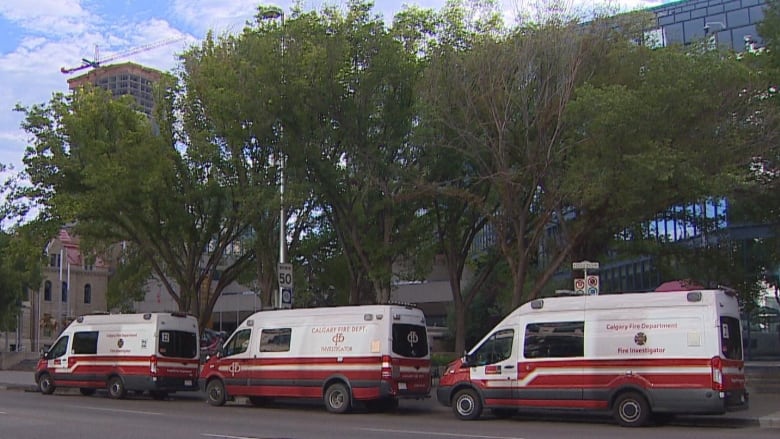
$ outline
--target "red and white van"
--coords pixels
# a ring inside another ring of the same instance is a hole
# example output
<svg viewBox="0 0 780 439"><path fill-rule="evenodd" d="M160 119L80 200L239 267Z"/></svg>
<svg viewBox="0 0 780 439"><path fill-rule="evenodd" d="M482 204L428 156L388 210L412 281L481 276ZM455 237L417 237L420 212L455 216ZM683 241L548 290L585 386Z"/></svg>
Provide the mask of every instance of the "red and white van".
<svg viewBox="0 0 780 439"><path fill-rule="evenodd" d="M526 303L511 313L462 358L449 365L439 382L437 397L440 403L452 407L456 417L466 420L479 418L484 408L492 409L497 416L508 415L521 408L569 409L610 411L621 426L642 426L655 414L721 414L731 409L747 408L739 307L735 293L720 290L682 291L543 298Z"/></svg>
<svg viewBox="0 0 780 439"><path fill-rule="evenodd" d="M219 354L208 359L202 368L200 382L211 405L220 406L233 397L247 397L252 404L263 404L274 398L322 398L327 409L334 413L347 412L357 400L375 408L395 407L399 398L423 398L429 396L431 387L430 356L424 313L418 308L398 305L368 305L302 309L262 311L249 316L227 340Z"/></svg>
<svg viewBox="0 0 780 439"><path fill-rule="evenodd" d="M199 370L198 323L196 318L182 313L147 313L143 314L109 314L80 316L67 327L51 347L38 362L35 373L35 380L42 394L52 394L57 387L77 387L85 395L95 394L96 389L106 388L111 398L123 398L127 391L149 391L154 398L163 398L170 392L199 390L197 380Z"/></svg>

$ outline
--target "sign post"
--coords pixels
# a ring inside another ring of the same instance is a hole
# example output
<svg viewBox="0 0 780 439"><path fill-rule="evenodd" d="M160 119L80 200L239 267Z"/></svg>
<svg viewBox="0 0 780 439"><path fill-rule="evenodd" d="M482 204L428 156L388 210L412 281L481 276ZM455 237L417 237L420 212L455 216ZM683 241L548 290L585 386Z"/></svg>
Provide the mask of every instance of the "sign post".
<svg viewBox="0 0 780 439"><path fill-rule="evenodd" d="M286 309L292 308L293 290L293 268L291 263L278 263L279 289L279 308Z"/></svg>
<svg viewBox="0 0 780 439"><path fill-rule="evenodd" d="M575 292L578 294L599 295L599 278L598 274L588 274L588 270L595 271L599 270L599 262L583 261L572 263L572 270L582 270L583 274L582 278L575 278L574 281Z"/></svg>

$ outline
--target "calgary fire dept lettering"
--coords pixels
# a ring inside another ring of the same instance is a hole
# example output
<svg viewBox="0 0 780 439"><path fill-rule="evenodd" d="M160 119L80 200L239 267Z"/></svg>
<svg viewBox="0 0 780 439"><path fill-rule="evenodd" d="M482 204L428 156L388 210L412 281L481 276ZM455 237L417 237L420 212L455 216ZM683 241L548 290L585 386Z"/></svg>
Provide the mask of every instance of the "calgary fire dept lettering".
<svg viewBox="0 0 780 439"><path fill-rule="evenodd" d="M625 331L646 330L669 329L678 329L678 323L676 322L667 323L651 322L631 322L627 323L621 322L606 323L606 330L618 332Z"/></svg>

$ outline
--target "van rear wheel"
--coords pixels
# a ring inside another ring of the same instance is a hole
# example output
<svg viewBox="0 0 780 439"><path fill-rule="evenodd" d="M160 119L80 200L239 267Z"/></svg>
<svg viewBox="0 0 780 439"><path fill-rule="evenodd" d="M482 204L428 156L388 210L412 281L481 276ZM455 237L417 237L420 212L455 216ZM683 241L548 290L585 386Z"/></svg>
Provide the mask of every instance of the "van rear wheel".
<svg viewBox="0 0 780 439"><path fill-rule="evenodd" d="M613 408L613 416L619 424L624 427L640 427L646 425L650 416L650 410L648 402L641 394L634 392L628 392L619 396L616 401Z"/></svg>
<svg viewBox="0 0 780 439"><path fill-rule="evenodd" d="M223 382L219 379L214 379L208 382L206 389L207 402L213 406L221 406L225 404L227 398L225 388Z"/></svg>
<svg viewBox="0 0 780 439"><path fill-rule="evenodd" d="M113 376L108 382L107 389L109 397L113 399L121 399L125 397L127 392L123 382L121 378L117 376Z"/></svg>
<svg viewBox="0 0 780 439"><path fill-rule="evenodd" d="M483 407L482 402L477 392L472 389L463 389L456 394L453 400L453 410L456 417L462 420L471 420L478 419L481 415Z"/></svg>
<svg viewBox="0 0 780 439"><path fill-rule="evenodd" d="M336 383L328 387L325 393L324 400L327 410L332 413L345 413L350 409L351 403L351 396L346 386L340 383Z"/></svg>
<svg viewBox="0 0 780 439"><path fill-rule="evenodd" d="M39 377L38 386L41 393L47 395L51 394L55 391L56 387L54 383L53 379L48 373L44 373Z"/></svg>

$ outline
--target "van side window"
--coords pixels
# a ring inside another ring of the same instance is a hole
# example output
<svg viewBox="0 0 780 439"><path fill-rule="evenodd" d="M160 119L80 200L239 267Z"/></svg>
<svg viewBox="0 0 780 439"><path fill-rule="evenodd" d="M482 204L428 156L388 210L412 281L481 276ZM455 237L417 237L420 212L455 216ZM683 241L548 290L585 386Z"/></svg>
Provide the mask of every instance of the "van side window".
<svg viewBox="0 0 780 439"><path fill-rule="evenodd" d="M291 328L280 328L276 329L262 329L259 347L260 352L286 352L290 350L291 334Z"/></svg>
<svg viewBox="0 0 780 439"><path fill-rule="evenodd" d="M49 351L48 358L58 358L62 356L67 352L67 346L70 337L66 336L61 337Z"/></svg>
<svg viewBox="0 0 780 439"><path fill-rule="evenodd" d="M74 333L73 339L72 352L74 354L97 354L98 331L84 331Z"/></svg>
<svg viewBox="0 0 780 439"><path fill-rule="evenodd" d="M558 322L530 323L525 327L524 358L545 358L584 357L584 322Z"/></svg>
<svg viewBox="0 0 780 439"><path fill-rule="evenodd" d="M249 344L251 333L251 329L245 329L235 333L225 346L224 349L224 356L229 356L239 354L247 351Z"/></svg>
<svg viewBox="0 0 780 439"><path fill-rule="evenodd" d="M469 366L479 366L496 363L508 359L511 355L514 336L514 330L510 329L498 331L490 336L485 342L470 355Z"/></svg>

